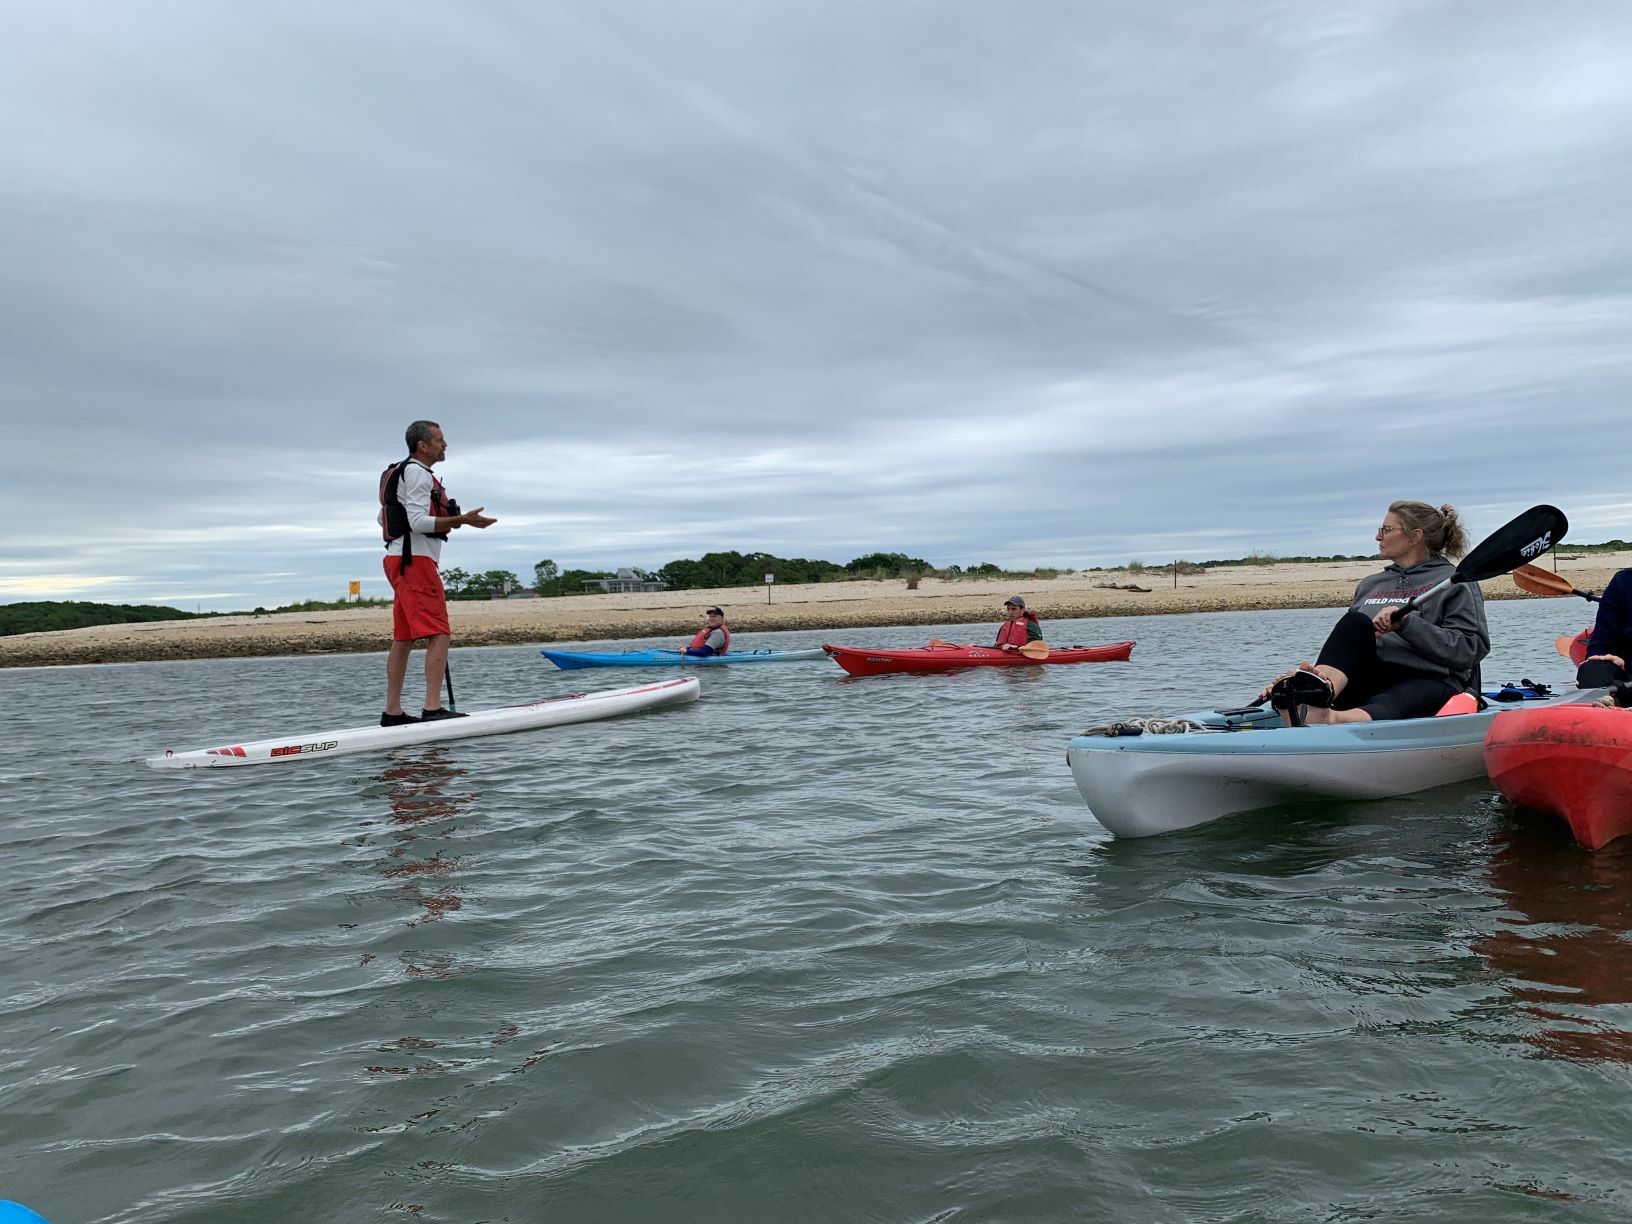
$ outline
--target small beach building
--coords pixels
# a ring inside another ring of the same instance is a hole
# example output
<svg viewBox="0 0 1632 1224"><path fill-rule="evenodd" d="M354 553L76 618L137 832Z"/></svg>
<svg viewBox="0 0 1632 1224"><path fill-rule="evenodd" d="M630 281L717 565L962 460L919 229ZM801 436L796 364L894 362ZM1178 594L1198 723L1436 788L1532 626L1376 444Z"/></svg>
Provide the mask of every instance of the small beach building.
<svg viewBox="0 0 1632 1224"><path fill-rule="evenodd" d="M657 592L666 590L667 583L660 581L642 579L632 568L622 567L614 578L585 579L582 584L585 592L623 593L628 592Z"/></svg>

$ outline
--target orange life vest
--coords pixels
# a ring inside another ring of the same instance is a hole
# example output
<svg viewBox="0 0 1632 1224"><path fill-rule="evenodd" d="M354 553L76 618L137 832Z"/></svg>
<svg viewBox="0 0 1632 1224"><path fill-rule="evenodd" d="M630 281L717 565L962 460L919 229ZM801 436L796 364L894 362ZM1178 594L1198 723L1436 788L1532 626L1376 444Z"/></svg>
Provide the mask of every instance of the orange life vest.
<svg viewBox="0 0 1632 1224"><path fill-rule="evenodd" d="M1038 618L1028 610L1023 613L1022 617L1012 621L1005 621L999 628L995 645L1001 647L1006 645L1023 646L1030 639L1029 624L1038 623Z"/></svg>
<svg viewBox="0 0 1632 1224"><path fill-rule="evenodd" d="M705 625L694 637L689 645L687 650L696 650L706 646L708 636L714 632L716 627ZM720 649L715 652L716 655L723 655L728 653L730 646L730 628L722 622L717 628L724 636L724 641Z"/></svg>

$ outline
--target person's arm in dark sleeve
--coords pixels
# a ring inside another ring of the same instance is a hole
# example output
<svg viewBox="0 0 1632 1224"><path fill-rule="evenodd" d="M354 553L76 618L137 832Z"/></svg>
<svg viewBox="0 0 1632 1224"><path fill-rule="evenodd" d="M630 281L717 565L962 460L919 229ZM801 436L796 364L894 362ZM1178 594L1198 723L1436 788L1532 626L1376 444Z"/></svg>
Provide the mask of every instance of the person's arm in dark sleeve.
<svg viewBox="0 0 1632 1224"><path fill-rule="evenodd" d="M1405 617L1396 631L1415 653L1456 673L1472 672L1490 651L1490 640L1484 617L1482 595L1472 583L1452 587L1440 600L1437 617L1426 608Z"/></svg>
<svg viewBox="0 0 1632 1224"><path fill-rule="evenodd" d="M1626 660L1632 647L1632 583L1632 569L1619 571L1605 590L1598 606L1594 627L1587 649L1587 656L1611 654Z"/></svg>

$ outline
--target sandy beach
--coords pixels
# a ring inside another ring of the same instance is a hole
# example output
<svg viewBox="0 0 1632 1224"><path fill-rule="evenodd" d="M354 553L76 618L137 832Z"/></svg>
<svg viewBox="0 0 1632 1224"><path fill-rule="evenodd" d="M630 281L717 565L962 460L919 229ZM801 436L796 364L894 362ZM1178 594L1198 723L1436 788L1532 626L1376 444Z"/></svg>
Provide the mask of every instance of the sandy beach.
<svg viewBox="0 0 1632 1224"><path fill-rule="evenodd" d="M1304 607L1345 607L1359 578L1380 568L1380 561L1223 566L1177 579L1159 571L1103 571L1017 581L923 579L915 591L899 580L776 586L767 601L765 587L451 603L450 611L455 647L688 636L702 623L701 611L714 603L726 608L738 647L752 647L755 632L981 622L996 627L1004 598L1019 593L1045 622L1054 619ZM89 628L0 637L0 668L163 660L383 651L391 633L390 608L368 607L321 612L252 615ZM1632 552L1558 560L1557 569L1580 589L1600 590L1616 570L1632 564ZM1482 584L1487 599L1528 598L1506 576ZM1590 623L1591 608L1573 599L1564 621ZM1148 592L1120 589L1130 585L1149 587Z"/></svg>

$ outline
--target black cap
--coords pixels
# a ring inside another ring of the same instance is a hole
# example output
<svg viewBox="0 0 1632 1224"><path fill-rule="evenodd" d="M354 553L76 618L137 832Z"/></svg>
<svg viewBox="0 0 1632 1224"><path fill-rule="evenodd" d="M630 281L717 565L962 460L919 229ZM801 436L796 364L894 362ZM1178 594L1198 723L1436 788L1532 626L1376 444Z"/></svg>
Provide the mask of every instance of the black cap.
<svg viewBox="0 0 1632 1224"><path fill-rule="evenodd" d="M724 613L722 609L718 607L711 607L706 610L705 614L712 615L717 615L724 616Z"/></svg>

